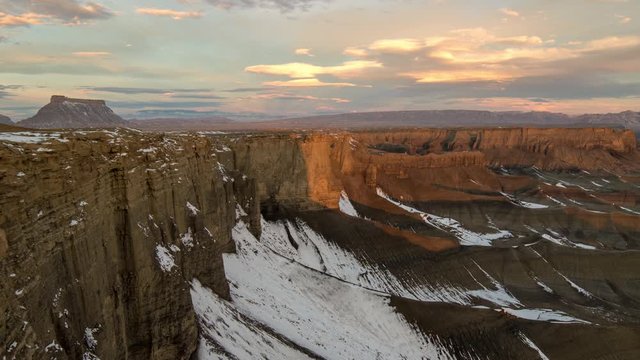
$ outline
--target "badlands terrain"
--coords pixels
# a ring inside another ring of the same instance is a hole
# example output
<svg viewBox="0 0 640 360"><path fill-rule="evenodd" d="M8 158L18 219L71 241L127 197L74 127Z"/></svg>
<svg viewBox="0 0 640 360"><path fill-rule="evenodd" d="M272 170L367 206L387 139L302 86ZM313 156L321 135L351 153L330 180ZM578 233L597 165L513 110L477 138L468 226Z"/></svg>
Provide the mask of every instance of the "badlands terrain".
<svg viewBox="0 0 640 360"><path fill-rule="evenodd" d="M34 130L0 124L0 277L0 337L3 359L306 359L640 359L640 154L633 130L613 128L480 127L334 130L145 132L115 124L109 129ZM94 117L120 123L104 109ZM60 121L82 121L54 110Z"/></svg>

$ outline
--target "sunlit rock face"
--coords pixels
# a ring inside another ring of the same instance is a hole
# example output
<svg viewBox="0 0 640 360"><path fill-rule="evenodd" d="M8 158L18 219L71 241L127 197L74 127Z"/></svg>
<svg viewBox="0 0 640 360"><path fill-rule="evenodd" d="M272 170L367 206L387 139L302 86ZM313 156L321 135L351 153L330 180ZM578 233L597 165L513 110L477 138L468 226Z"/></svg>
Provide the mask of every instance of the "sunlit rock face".
<svg viewBox="0 0 640 360"><path fill-rule="evenodd" d="M224 134L210 133L158 134L119 129L100 130L0 132L0 269L5 280L0 283L0 339L7 358L189 359L252 358L527 359L638 358L640 354L640 274L640 158L633 132L610 129L448 129L392 131Z"/></svg>
<svg viewBox="0 0 640 360"><path fill-rule="evenodd" d="M103 100L95 100L77 99L54 95L51 99L50 103L41 108L36 115L28 119L23 120L18 123L19 126L30 128L45 129L68 128L113 128L127 125L126 121L112 111Z"/></svg>

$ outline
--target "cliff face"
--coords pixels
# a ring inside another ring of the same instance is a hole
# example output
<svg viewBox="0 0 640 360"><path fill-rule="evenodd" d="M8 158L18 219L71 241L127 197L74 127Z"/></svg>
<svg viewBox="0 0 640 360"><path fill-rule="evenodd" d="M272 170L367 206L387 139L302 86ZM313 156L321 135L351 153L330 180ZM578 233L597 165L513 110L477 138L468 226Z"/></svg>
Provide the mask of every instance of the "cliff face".
<svg viewBox="0 0 640 360"><path fill-rule="evenodd" d="M127 122L116 114L106 105L105 101L99 100L90 100L69 98L62 96L52 96L50 103L41 108L35 116L28 119L23 120L18 123L19 126L30 128L50 129L59 128L113 128L121 126L126 126Z"/></svg>
<svg viewBox="0 0 640 360"><path fill-rule="evenodd" d="M0 146L0 161L3 165L0 174L0 263L3 279L0 289L2 319L0 332L16 358L42 358L46 356L61 358L80 358L85 354L94 353L105 359L143 358L166 359L187 359L195 350L198 332L189 294L189 286L185 281L196 277L224 297L229 293L219 254L235 250L228 233L236 220L236 203L241 203L245 209L253 209L253 182L224 169L222 163L229 160L230 153L216 152L212 143L202 138L167 139L160 136L143 136L122 131L113 133L103 132L71 133L46 139L43 143Z"/></svg>
<svg viewBox="0 0 640 360"><path fill-rule="evenodd" d="M376 194L378 186L394 197L408 201L454 201L483 199L510 204L500 192L531 192L532 179L496 174L490 167L536 167L543 171L580 169L629 173L638 170L638 154L632 132L606 129L466 129L346 133L272 134L247 136L183 134L166 135L133 132L128 130L24 133L0 133L0 271L5 281L0 283L0 336L16 358L78 358L93 353L104 359L125 358L186 359L197 349L198 326L189 295L189 281L197 279L224 299L230 295L222 263L222 254L236 250L230 236L238 216L243 218L255 235L260 233L260 210L266 216L279 214L281 210L300 211L339 208L343 190L357 203L385 212L385 217L397 216L402 211ZM455 249L457 242L438 233L420 234L390 227L384 219L374 230L428 249ZM607 230L611 225L611 219L591 219L582 214L579 218ZM614 226L634 228L632 217L619 215ZM632 193L624 193L617 201L635 202ZM552 183L544 189L554 195Z"/></svg>

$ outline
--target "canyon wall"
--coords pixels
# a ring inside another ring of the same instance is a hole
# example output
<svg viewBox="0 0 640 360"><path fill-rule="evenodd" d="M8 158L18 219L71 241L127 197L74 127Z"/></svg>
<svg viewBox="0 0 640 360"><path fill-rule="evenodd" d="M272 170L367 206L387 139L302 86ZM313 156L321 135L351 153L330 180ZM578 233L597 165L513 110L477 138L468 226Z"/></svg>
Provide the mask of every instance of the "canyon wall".
<svg viewBox="0 0 640 360"><path fill-rule="evenodd" d="M65 139L53 140L49 144L0 146L0 189L0 264L3 280L0 286L1 321L0 330L7 354L16 358L81 358L93 353L104 359L188 359L195 350L198 331L189 293L189 281L197 277L224 298L228 293L220 253L235 251L229 233L236 220L236 205L238 201L256 216L258 208L252 204L255 182L223 168L231 153L216 150L209 140L195 137L170 139L121 131L117 133L72 133Z"/></svg>
<svg viewBox="0 0 640 360"><path fill-rule="evenodd" d="M288 208L299 211L338 207L341 192L346 189L361 205L381 201L374 193L377 185L419 199L449 199L446 187L460 186L472 177L499 191L508 185L499 182L489 167L510 166L535 166L547 170L569 170L578 168L619 173L637 171L640 164L632 132L606 129L471 129L338 133L266 134L243 135L153 134L123 130L34 134L30 136L0 133L0 272L4 280L0 285L0 336L6 353L17 358L78 358L91 353L104 359L121 358L188 359L196 348L198 329L189 294L189 283L194 277L223 297L229 296L220 254L235 251L230 234L237 217L244 217L254 233L260 232L260 209L265 215Z"/></svg>

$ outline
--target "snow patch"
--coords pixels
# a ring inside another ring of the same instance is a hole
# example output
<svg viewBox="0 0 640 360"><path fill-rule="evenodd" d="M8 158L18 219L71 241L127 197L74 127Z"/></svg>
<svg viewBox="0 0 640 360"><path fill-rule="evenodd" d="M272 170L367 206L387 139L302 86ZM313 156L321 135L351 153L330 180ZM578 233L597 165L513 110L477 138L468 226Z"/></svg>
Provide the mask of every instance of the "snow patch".
<svg viewBox="0 0 640 360"><path fill-rule="evenodd" d="M311 351L321 357L350 359L363 358L381 358L385 359L422 358L453 359L451 355L438 339L421 333L411 325L389 305L390 298L326 276L275 254L254 237L243 222L239 222L231 233L237 246L237 254L223 254L225 272L230 283L231 297L236 308L243 314L267 326L294 343Z"/></svg>
<svg viewBox="0 0 640 360"><path fill-rule="evenodd" d="M190 227L188 227L186 232L180 236L180 240L183 245L187 247L192 248L194 245L194 239L192 231Z"/></svg>
<svg viewBox="0 0 640 360"><path fill-rule="evenodd" d="M518 199L512 195L502 192L499 192L513 204L524 208L533 209L545 209L550 207L546 205L529 202L523 201Z"/></svg>
<svg viewBox="0 0 640 360"><path fill-rule="evenodd" d="M174 267L176 267L175 261L170 251L165 247L161 245L157 245L155 250L156 254L156 259L160 267L163 272L171 272Z"/></svg>
<svg viewBox="0 0 640 360"><path fill-rule="evenodd" d="M341 212L347 215L354 217L359 217L359 215L352 203L351 203L349 198L346 192L344 190L341 192L341 196L339 202L339 208Z"/></svg>
<svg viewBox="0 0 640 360"><path fill-rule="evenodd" d="M188 203L187 201L186 206L194 217L195 216L201 211L199 209L189 202Z"/></svg>
<svg viewBox="0 0 640 360"><path fill-rule="evenodd" d="M464 228L463 225L454 219L442 217L426 213L392 199L381 189L377 187L377 194L381 197L393 204L408 212L420 215L424 222L434 227L452 234L459 240L461 245L466 246L492 246L492 241L503 239L512 238L514 234L505 230L500 230L494 233L478 233Z"/></svg>

